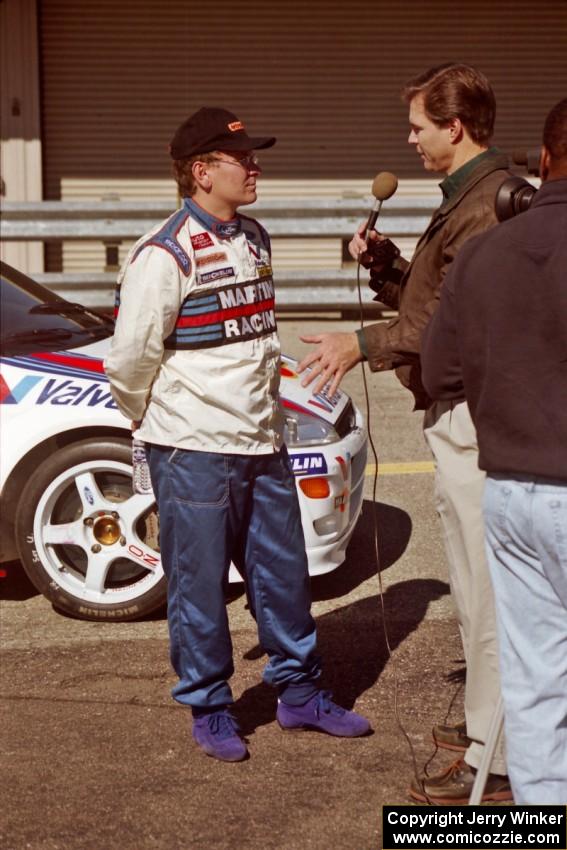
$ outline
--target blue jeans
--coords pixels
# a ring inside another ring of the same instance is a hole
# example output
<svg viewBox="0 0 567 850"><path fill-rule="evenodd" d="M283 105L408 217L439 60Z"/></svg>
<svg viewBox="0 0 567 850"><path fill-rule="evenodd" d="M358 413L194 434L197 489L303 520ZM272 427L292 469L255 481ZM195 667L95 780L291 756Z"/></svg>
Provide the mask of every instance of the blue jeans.
<svg viewBox="0 0 567 850"><path fill-rule="evenodd" d="M487 551L496 600L501 678L505 711L508 769L516 804L564 804L567 800L567 482L492 474L487 477L484 499Z"/></svg>
<svg viewBox="0 0 567 850"><path fill-rule="evenodd" d="M159 508L161 556L168 583L168 616L171 662L180 680L173 690L174 699L199 711L229 705L234 701L228 681L233 672L232 646L224 595L229 566L232 559L245 578L250 609L257 622L259 641L270 658L264 672L264 681L277 687L286 703L304 703L317 689L314 682L321 673L316 647L316 627L310 612L311 599L305 544L295 483L286 448L269 455L239 455L180 450L151 444L148 448L151 477Z"/></svg>

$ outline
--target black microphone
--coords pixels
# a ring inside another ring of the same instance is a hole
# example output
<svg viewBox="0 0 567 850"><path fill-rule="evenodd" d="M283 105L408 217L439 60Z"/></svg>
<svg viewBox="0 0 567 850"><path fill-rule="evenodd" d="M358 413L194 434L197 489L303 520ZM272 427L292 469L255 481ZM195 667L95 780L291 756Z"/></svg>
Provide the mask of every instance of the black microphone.
<svg viewBox="0 0 567 850"><path fill-rule="evenodd" d="M389 172L381 172L374 178L371 191L376 200L369 217L366 227L364 238L367 242L369 233L374 228L378 218L383 201L387 200L396 192L398 185L398 178L393 174Z"/></svg>

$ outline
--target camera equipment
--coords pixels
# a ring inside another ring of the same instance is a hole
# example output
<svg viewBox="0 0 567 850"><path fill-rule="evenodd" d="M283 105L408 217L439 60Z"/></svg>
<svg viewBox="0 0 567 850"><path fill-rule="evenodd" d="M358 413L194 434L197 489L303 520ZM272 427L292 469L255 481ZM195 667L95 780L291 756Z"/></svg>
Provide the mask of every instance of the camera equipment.
<svg viewBox="0 0 567 850"><path fill-rule="evenodd" d="M495 211L499 221L504 221L528 209L537 190L534 186L524 179L518 176L513 176L504 181L497 193L495 201ZM525 166L528 174L539 177L540 148L525 151L515 150L512 154L513 162L517 165Z"/></svg>
<svg viewBox="0 0 567 850"><path fill-rule="evenodd" d="M525 166L528 173L534 176L539 176L540 148L536 148L525 151L519 150L514 150L512 153L513 162L517 165Z"/></svg>
<svg viewBox="0 0 567 850"><path fill-rule="evenodd" d="M524 179L518 176L513 176L506 179L498 189L495 200L495 210L497 218L501 222L506 220L528 209L537 190L534 186Z"/></svg>

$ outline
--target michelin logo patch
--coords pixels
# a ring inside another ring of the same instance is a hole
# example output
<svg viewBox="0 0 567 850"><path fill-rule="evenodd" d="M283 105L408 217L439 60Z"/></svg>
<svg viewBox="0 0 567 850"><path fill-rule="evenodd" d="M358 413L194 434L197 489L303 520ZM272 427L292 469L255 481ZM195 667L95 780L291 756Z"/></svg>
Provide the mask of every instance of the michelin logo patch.
<svg viewBox="0 0 567 850"><path fill-rule="evenodd" d="M235 276L234 267L224 267L226 268L216 269L209 272L198 275L198 284L200 285Z"/></svg>
<svg viewBox="0 0 567 850"><path fill-rule="evenodd" d="M323 454L319 453L307 453L305 454L295 454L290 457L292 468L295 475L311 475L326 474L328 470L326 460Z"/></svg>

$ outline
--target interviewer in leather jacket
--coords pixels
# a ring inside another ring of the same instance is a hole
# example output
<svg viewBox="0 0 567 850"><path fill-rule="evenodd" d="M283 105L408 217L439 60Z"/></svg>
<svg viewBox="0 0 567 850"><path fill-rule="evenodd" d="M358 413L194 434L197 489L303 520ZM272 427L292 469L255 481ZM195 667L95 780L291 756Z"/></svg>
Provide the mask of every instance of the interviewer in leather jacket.
<svg viewBox="0 0 567 850"><path fill-rule="evenodd" d="M479 71L466 65L450 64L431 69L405 86L403 97L409 106L410 144L414 145L426 171L446 174L440 185L443 200L420 239L411 263L399 256L384 266L379 253L384 237L373 231L367 243L364 238L366 223L362 224L349 245L350 254L370 270L370 285L380 301L400 312L392 321L373 324L355 333L329 333L302 338L317 347L300 362L299 372L311 367L302 383L313 384L315 393L329 381L332 394L346 372L365 359L373 371L395 370L400 382L413 393L416 409L425 409L424 433L436 461L436 503L441 518L451 586L467 665L465 700L466 726L433 728L438 745L463 751L464 759L444 773L413 783L409 793L416 799L449 804L467 803L500 690L493 595L484 549L484 533L481 503L484 478L477 465L478 451L475 432L465 400L459 403L431 402L421 384L420 351L422 333L437 308L445 274L466 240L497 224L493 201L500 185L509 175L506 156L490 145L495 115L495 99L488 81ZM511 799L501 741L495 753L484 799Z"/></svg>

